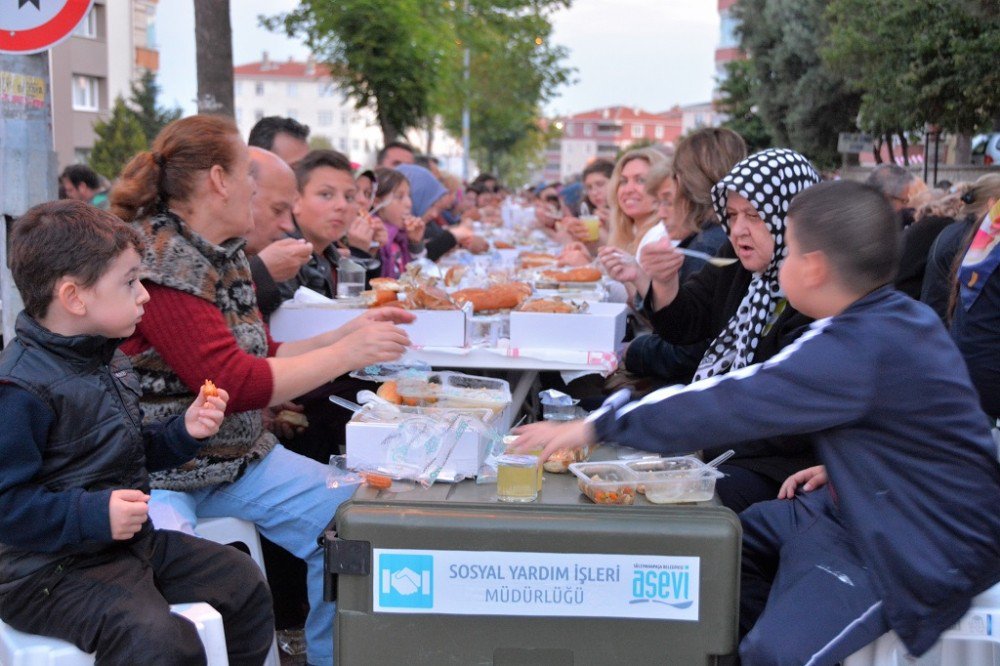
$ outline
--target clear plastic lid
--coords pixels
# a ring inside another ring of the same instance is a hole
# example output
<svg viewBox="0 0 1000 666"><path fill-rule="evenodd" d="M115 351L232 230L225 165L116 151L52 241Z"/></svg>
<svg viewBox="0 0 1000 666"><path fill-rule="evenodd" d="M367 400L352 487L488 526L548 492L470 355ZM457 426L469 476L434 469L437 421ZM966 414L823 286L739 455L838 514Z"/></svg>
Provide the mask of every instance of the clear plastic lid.
<svg viewBox="0 0 1000 666"><path fill-rule="evenodd" d="M538 463L538 456L518 454L505 454L497 457L496 459L498 466L513 467L522 468L537 467Z"/></svg>

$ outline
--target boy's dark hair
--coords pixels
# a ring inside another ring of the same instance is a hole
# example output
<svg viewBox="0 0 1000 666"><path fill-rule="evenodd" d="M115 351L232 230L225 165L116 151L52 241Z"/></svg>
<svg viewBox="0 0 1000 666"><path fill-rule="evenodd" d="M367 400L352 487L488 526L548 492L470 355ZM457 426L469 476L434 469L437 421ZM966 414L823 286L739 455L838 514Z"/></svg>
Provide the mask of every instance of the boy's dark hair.
<svg viewBox="0 0 1000 666"><path fill-rule="evenodd" d="M94 170L87 166L82 164L75 164L66 167L60 175L60 180L65 179L69 180L75 188L82 183L94 191L100 188L100 177Z"/></svg>
<svg viewBox="0 0 1000 666"><path fill-rule="evenodd" d="M821 251L828 257L841 283L855 293L865 294L893 281L898 270L901 247L899 230L894 211L882 192L869 185L851 181L826 181L810 187L796 196L789 206L787 215L793 222L795 236L803 252Z"/></svg>
<svg viewBox="0 0 1000 666"><path fill-rule="evenodd" d="M95 284L119 255L130 247L141 255L143 250L142 241L138 232L113 215L81 201L60 200L38 205L29 210L15 222L11 231L9 263L13 278L23 300L26 313L37 319L44 317L53 298L55 285L61 277L72 276L85 288Z"/></svg>
<svg viewBox="0 0 1000 666"><path fill-rule="evenodd" d="M417 152L413 146L403 141L397 141L391 141L378 151L376 158L376 165L381 164L388 150L395 148L400 148L409 152L416 158Z"/></svg>
<svg viewBox="0 0 1000 666"><path fill-rule="evenodd" d="M322 149L311 151L304 157L292 166L296 178L299 191L303 190L313 170L322 167L329 167L339 171L344 171L353 177L353 172L350 161L345 155L333 150Z"/></svg>
<svg viewBox="0 0 1000 666"><path fill-rule="evenodd" d="M251 129L248 139L248 145L262 148L268 150L272 150L276 134L285 133L303 141L307 141L310 131L310 127L290 118L275 116L269 116L260 119Z"/></svg>

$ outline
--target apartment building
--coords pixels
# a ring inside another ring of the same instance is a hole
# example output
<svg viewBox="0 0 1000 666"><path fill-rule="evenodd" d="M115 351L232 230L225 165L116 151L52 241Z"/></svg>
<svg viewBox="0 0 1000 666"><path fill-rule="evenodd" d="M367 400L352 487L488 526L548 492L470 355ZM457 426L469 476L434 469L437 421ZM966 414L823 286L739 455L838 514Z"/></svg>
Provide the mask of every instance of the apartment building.
<svg viewBox="0 0 1000 666"><path fill-rule="evenodd" d="M49 59L53 112L53 140L60 169L68 165L86 161L95 141L93 125L99 119L106 120L117 96L129 97L132 82L140 78L145 70L158 71L159 55L156 44L155 31L157 0L97 0L69 38L49 51Z"/></svg>

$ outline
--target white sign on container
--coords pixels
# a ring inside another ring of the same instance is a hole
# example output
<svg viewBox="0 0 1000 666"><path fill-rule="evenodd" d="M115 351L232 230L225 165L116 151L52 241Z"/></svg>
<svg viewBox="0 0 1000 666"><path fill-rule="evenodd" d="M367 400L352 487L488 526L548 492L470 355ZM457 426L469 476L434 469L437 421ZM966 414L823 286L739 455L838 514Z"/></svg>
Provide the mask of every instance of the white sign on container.
<svg viewBox="0 0 1000 666"><path fill-rule="evenodd" d="M373 612L389 613L520 616L609 617L691 621L699 620L700 558L652 555L384 549L375 548L373 552Z"/></svg>
<svg viewBox="0 0 1000 666"><path fill-rule="evenodd" d="M364 309L347 309L324 304L303 304L290 301L282 304L270 319L270 332L275 341L281 342L301 340L339 327L368 311ZM465 347L465 313L459 310L432 311L428 310L412 310L416 317L414 323L402 325L413 345L424 347Z"/></svg>

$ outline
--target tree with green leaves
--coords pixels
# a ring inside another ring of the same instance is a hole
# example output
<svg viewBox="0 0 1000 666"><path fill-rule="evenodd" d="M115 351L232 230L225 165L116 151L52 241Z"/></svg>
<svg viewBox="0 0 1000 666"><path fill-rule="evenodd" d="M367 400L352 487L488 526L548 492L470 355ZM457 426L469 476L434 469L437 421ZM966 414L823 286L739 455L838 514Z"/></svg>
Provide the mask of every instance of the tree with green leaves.
<svg viewBox="0 0 1000 666"><path fill-rule="evenodd" d="M507 178L504 155L515 155L518 159L531 161L544 149L545 137L538 124L542 105L552 97L558 87L570 81L572 70L562 65L567 56L565 48L551 43L551 11L568 6L567 0L469 0L468 10L455 15L455 27L461 48L452 51L451 78L443 80L433 99L435 108L441 113L445 127L456 136L460 134L463 107L468 104L470 115L470 149L477 162L491 173ZM462 51L467 46L470 50L470 76L467 83L454 73L460 71Z"/></svg>
<svg viewBox="0 0 1000 666"><path fill-rule="evenodd" d="M94 123L93 129L97 137L90 155L89 164L95 171L109 179L116 178L123 166L137 153L147 149L147 140L136 114L126 104L123 98L119 96L115 101L110 118L106 121L100 120Z"/></svg>
<svg viewBox="0 0 1000 666"><path fill-rule="evenodd" d="M386 142L394 141L403 131L417 126L430 115L430 98L450 61L444 55L455 48L450 38L453 33L447 10L450 3L428 2L421 0L340 0L334 3L324 0L303 0L294 11L259 19L269 30L281 30L291 37L300 36L313 54L330 67L333 77L354 97L359 109L373 104Z"/></svg>
<svg viewBox="0 0 1000 666"><path fill-rule="evenodd" d="M166 109L157 105L157 98L160 91L160 87L156 80L156 74L150 70L145 70L140 80L131 82L131 93L129 101L142 128L148 144L151 144L154 139L163 127L182 116L181 108Z"/></svg>
<svg viewBox="0 0 1000 666"><path fill-rule="evenodd" d="M746 142L749 152L753 153L772 146L773 141L765 126L764 121L757 112L755 96L761 85L754 73L754 66L747 60L734 60L725 64L726 77L718 83L720 98L717 103L718 110L729 117L722 125L740 134Z"/></svg>
<svg viewBox="0 0 1000 666"><path fill-rule="evenodd" d="M753 76L759 83L753 97L758 112L775 145L796 149L821 166L830 167L840 162L836 147L839 132L856 130L855 120L860 100L857 92L849 88L844 80L823 65L819 50L829 30L824 11L829 0L742 0L734 8L734 15L740 22L739 31L742 49L749 55Z"/></svg>
<svg viewBox="0 0 1000 666"><path fill-rule="evenodd" d="M968 134L991 127L1000 129L1000 4L1000 0L830 0L825 16L831 28L823 53L825 63L861 95L860 127L876 134L922 130L926 122L936 124L946 131Z"/></svg>

